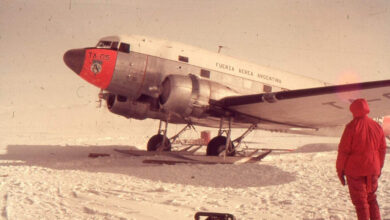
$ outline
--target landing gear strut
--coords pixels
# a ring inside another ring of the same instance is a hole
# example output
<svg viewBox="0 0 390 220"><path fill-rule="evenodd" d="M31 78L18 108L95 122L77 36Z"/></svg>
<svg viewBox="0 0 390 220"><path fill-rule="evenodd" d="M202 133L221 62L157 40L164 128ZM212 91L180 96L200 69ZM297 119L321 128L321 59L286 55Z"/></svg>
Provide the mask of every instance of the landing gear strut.
<svg viewBox="0 0 390 220"><path fill-rule="evenodd" d="M221 154L226 148L228 138L224 136L217 136L210 140L210 141L207 146L207 149L206 154L209 156L217 156ZM235 154L231 141L229 141L228 146L229 146L228 149L227 156L234 156Z"/></svg>
<svg viewBox="0 0 390 220"><path fill-rule="evenodd" d="M230 138L231 132L231 117L228 118L229 122L227 130L223 130L223 118L221 118L220 122L219 133L218 131L218 136L211 139L207 146L206 155L211 156L217 156L221 154L223 152L225 152L225 156L234 156L235 154L235 148L232 143ZM227 137L223 136L222 137L223 133L227 133Z"/></svg>
<svg viewBox="0 0 390 220"><path fill-rule="evenodd" d="M252 131L258 126L255 124L251 125L241 136L232 141L231 136L232 119L230 116L228 119L228 128L223 129L224 119L225 118L221 118L220 123L218 135L212 139L210 141L207 146L206 155L211 156L218 156L222 154L225 156L234 156L236 153L236 149L240 146L243 139ZM168 122L161 120L159 126L158 134L151 137L147 144L147 151L171 151L171 142L173 142L185 131L189 129L195 129L191 123L187 124L179 133L175 135L171 138L167 138L167 132ZM223 134L226 133L226 136Z"/></svg>
<svg viewBox="0 0 390 220"><path fill-rule="evenodd" d="M160 121L159 127L158 134L151 137L148 142L147 147L147 151L171 151L171 143L172 143L184 132L190 129L194 129L195 131L195 127L190 123L188 124L174 136L170 138L167 137L167 132L168 122L166 121Z"/></svg>
<svg viewBox="0 0 390 220"><path fill-rule="evenodd" d="M255 124L251 125L241 136L232 141L231 140L231 128L232 118L230 117L227 119L229 120L228 127L227 129L223 130L223 118L221 118L218 136L214 137L208 144L207 146L206 155L211 156L216 156L220 155L224 152L224 156L234 156L236 153L236 149L241 145L241 141L251 132L255 129L256 129L257 125ZM222 135L224 134L222 133L226 133L226 137Z"/></svg>
<svg viewBox="0 0 390 220"><path fill-rule="evenodd" d="M158 134L151 137L148 142L147 145L147 151L171 151L171 143L169 139L168 139L166 135L167 131L168 122L164 121L160 121L159 126ZM163 125L164 123L164 127Z"/></svg>

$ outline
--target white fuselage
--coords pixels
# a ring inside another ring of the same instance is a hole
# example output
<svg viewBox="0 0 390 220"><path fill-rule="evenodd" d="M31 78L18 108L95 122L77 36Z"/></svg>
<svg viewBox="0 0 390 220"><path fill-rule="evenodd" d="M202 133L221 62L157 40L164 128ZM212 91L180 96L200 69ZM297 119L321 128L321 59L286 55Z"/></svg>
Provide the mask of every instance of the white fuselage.
<svg viewBox="0 0 390 220"><path fill-rule="evenodd" d="M131 51L172 61L179 61L179 57L188 59L187 64L210 70L212 70L209 80L221 83L234 89L242 94L249 94L262 93L271 91L264 91L264 86L268 86L272 87L272 92L308 88L325 86L330 84L319 80L266 67L243 61L221 54L213 52L176 42L135 35L128 36L115 36L102 38L101 40L125 42L129 44ZM196 73L191 73L196 75Z"/></svg>
<svg viewBox="0 0 390 220"><path fill-rule="evenodd" d="M226 117L227 112L211 104L215 101L231 96L239 96L308 88L319 87L330 85L322 81L246 62L227 56L180 43L164 40L134 35L126 36L112 36L101 38L95 47L69 50L64 56L65 63L83 79L107 92L106 98L110 112L130 118L144 119L151 118L168 121L172 123L191 123L209 126L218 126L220 118ZM258 123L258 119L244 118L240 117L233 121L234 126L244 127L248 124Z"/></svg>

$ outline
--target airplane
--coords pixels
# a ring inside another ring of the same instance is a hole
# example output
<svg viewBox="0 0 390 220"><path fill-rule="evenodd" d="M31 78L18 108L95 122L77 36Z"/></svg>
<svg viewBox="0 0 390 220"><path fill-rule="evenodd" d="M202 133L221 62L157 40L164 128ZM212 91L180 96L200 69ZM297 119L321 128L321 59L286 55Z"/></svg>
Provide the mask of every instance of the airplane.
<svg viewBox="0 0 390 220"><path fill-rule="evenodd" d="M357 98L364 98L370 103L370 117L381 117L390 114L390 80L386 80L336 85L329 84L320 80L274 69L239 60L225 55L176 42L137 35L118 35L100 38L96 46L68 50L63 57L65 64L81 78L101 89L99 97L105 100L109 111L122 116L142 120L148 118L160 120L158 133L150 138L147 144L147 151L171 151L171 141L166 136L169 123L186 125L185 129L197 125L218 128L218 135L209 141L206 151L206 155L219 155L222 151L228 156L233 156L236 149L247 134L256 129L289 133L339 136L344 127L352 118L349 108L350 103ZM232 128L247 128L242 135L234 140L230 139Z"/></svg>

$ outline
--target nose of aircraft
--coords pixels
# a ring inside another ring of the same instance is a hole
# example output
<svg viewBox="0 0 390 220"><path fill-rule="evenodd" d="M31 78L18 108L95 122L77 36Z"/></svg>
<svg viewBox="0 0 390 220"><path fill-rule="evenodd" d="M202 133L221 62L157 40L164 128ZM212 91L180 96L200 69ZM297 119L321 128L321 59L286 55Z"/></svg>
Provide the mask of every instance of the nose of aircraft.
<svg viewBox="0 0 390 220"><path fill-rule="evenodd" d="M75 73L80 74L81 71L84 63L85 55L85 49L71 49L73 50L69 50L64 54L63 59L66 65L75 72Z"/></svg>

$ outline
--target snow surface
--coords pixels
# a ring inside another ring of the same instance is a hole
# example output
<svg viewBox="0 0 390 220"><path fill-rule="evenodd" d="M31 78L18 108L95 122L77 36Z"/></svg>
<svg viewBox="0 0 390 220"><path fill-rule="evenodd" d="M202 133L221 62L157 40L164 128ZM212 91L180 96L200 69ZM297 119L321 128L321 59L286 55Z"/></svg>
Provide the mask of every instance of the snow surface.
<svg viewBox="0 0 390 220"><path fill-rule="evenodd" d="M273 152L262 161L255 164L229 165L203 165L189 164L165 165L143 164L141 158L127 156L113 151L114 148L129 149L133 148L144 149L148 138L157 133L158 121L147 120L143 121L129 120L113 115L103 108L97 110L94 103L85 103L76 106L44 105L22 105L2 106L0 110L0 200L0 219L194 219L194 214L199 211L232 213L238 219L355 219L354 209L349 199L347 187L342 187L337 178L335 170L335 162L339 138L301 136L255 131L245 140L258 142L255 146L271 148L292 148L297 150L289 153ZM378 198L383 218L390 219L390 163L386 162L379 185ZM89 158L88 153L108 153L110 157ZM169 130L170 136L180 130L181 126L170 125ZM200 130L207 128L199 128L198 133L190 132L186 137L197 138ZM242 131L234 131L232 135L237 135Z"/></svg>

